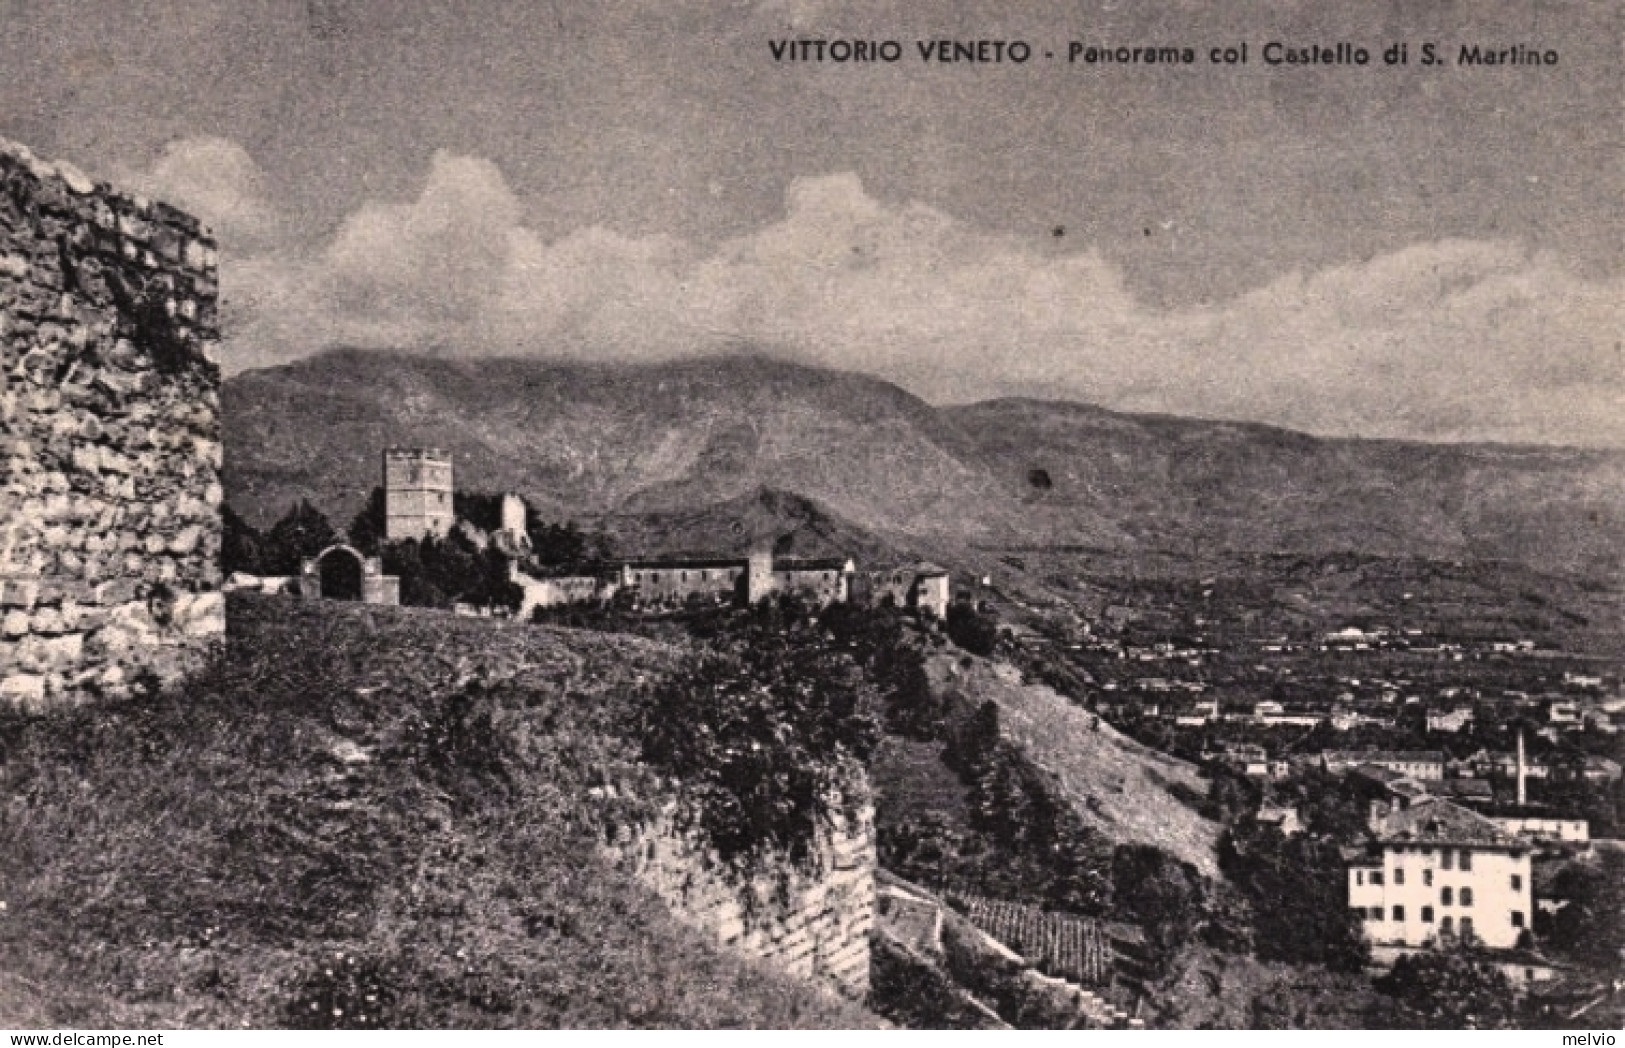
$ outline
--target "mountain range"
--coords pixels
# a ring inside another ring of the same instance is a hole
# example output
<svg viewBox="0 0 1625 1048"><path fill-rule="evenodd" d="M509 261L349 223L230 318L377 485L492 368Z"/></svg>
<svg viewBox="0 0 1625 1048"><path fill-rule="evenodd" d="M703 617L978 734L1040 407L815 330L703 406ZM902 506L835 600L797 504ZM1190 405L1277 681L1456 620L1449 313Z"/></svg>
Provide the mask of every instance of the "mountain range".
<svg viewBox="0 0 1625 1048"><path fill-rule="evenodd" d="M1456 560L1510 560L1545 570L1612 580L1620 578L1625 534L1625 450L1321 438L1264 425L1121 413L1077 403L1014 398L938 407L876 378L743 355L646 365L557 363L518 358L466 360L340 349L279 367L236 374L223 387L227 497L237 511L263 526L300 497L309 498L342 528L379 481L381 449L394 445L431 446L453 453L459 490L519 491L547 517L604 527L637 552L738 549L770 538L799 551L851 548L925 553L1065 546L1125 550L1343 552Z"/></svg>

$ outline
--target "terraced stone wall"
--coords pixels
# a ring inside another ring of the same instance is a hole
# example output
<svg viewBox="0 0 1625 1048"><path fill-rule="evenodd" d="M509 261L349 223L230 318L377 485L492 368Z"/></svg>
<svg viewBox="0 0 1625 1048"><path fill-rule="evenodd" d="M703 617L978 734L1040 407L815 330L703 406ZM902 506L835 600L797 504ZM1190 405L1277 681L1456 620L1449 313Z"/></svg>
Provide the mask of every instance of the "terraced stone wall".
<svg viewBox="0 0 1625 1048"><path fill-rule="evenodd" d="M664 900L678 918L732 950L796 976L820 981L847 996L861 1001L868 993L870 973L870 932L874 924L876 858L872 809L866 807L858 819L841 823L825 833L818 846L820 872L810 876L786 867L764 871L744 888L727 878L695 833L675 830L669 818L617 849L619 861Z"/></svg>

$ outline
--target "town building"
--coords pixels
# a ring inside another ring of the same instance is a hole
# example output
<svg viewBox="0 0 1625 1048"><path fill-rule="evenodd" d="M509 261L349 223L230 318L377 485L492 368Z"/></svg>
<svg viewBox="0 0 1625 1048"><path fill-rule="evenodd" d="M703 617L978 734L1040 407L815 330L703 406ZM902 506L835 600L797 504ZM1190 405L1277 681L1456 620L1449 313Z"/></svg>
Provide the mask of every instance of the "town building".
<svg viewBox="0 0 1625 1048"><path fill-rule="evenodd" d="M1503 831L1512 836L1538 842L1585 843L1590 840L1588 820L1580 818L1567 818L1544 814L1494 814L1489 816Z"/></svg>
<svg viewBox="0 0 1625 1048"><path fill-rule="evenodd" d="M1448 778L1430 785L1429 792L1448 799L1476 808L1494 801L1494 793L1491 784L1483 779L1469 778Z"/></svg>
<svg viewBox="0 0 1625 1048"><path fill-rule="evenodd" d="M1430 712L1426 715L1426 728L1428 732L1454 734L1473 721L1475 713L1471 707L1457 707L1448 711Z"/></svg>
<svg viewBox="0 0 1625 1048"><path fill-rule="evenodd" d="M1370 824L1371 838L1365 852L1352 856L1347 871L1348 899L1372 945L1413 949L1437 946L1468 935L1494 949L1512 949L1531 924L1533 912L1530 845L1504 832L1495 822L1446 800L1424 795L1405 806L1374 805Z"/></svg>
<svg viewBox="0 0 1625 1048"><path fill-rule="evenodd" d="M1550 702L1547 712L1548 722L1555 726L1577 727L1581 725L1583 719L1580 705L1574 701L1562 700Z"/></svg>
<svg viewBox="0 0 1625 1048"><path fill-rule="evenodd" d="M1322 767L1329 772L1344 772L1361 765L1372 765L1423 781L1438 781L1444 777L1445 755L1439 751L1339 751L1327 750L1321 754Z"/></svg>
<svg viewBox="0 0 1625 1048"><path fill-rule="evenodd" d="M409 539L420 540L429 536L444 538L455 524L452 456L436 448L389 448L383 454L383 483L385 498L385 539L391 542Z"/></svg>
<svg viewBox="0 0 1625 1048"><path fill-rule="evenodd" d="M1280 805L1262 802L1256 814L1256 821L1261 824L1273 826L1284 836L1292 836L1303 832L1303 826L1298 809L1294 806Z"/></svg>
<svg viewBox="0 0 1625 1048"><path fill-rule="evenodd" d="M1605 784L1619 781L1622 776L1622 767L1619 761L1598 755L1585 755L1582 775L1585 779L1594 783Z"/></svg>
<svg viewBox="0 0 1625 1048"><path fill-rule="evenodd" d="M1464 764L1464 773L1479 777L1516 778L1519 774L1519 756L1514 752L1480 750L1467 758ZM1523 763L1523 775L1528 778L1541 779L1550 778L1550 769L1545 762L1526 759Z"/></svg>

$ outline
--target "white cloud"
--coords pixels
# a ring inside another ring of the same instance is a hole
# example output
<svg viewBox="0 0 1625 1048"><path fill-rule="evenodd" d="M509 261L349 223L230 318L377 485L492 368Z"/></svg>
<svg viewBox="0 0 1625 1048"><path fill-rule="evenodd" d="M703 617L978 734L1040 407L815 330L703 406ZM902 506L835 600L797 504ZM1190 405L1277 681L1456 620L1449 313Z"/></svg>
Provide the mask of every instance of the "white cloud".
<svg viewBox="0 0 1625 1048"><path fill-rule="evenodd" d="M1625 285L1584 280L1554 258L1507 243L1459 240L1419 244L1366 261L1290 276L1213 307L1161 311L1134 298L1115 268L1091 250L1059 255L1036 241L980 231L928 206L876 201L850 173L798 179L789 186L782 219L705 252L669 237L632 237L594 226L546 243L522 222L522 206L492 163L439 153L416 200L368 204L350 217L320 253L242 252L222 231L226 287L239 298L226 359L237 369L292 359L332 344L427 349L463 355L522 353L552 358L658 360L747 343L786 357L875 373L939 401L1019 394L1082 399L1112 407L1265 421L1325 434L1625 444L1625 368L1619 347ZM205 171L253 171L220 144L193 152L216 159ZM221 176L216 199L253 201Z"/></svg>
<svg viewBox="0 0 1625 1048"><path fill-rule="evenodd" d="M204 136L173 140L150 167L143 171L118 171L115 181L131 190L169 202L194 214L221 238L240 250L260 250L278 231L279 217L267 199L264 174L250 155L240 145L223 138Z"/></svg>

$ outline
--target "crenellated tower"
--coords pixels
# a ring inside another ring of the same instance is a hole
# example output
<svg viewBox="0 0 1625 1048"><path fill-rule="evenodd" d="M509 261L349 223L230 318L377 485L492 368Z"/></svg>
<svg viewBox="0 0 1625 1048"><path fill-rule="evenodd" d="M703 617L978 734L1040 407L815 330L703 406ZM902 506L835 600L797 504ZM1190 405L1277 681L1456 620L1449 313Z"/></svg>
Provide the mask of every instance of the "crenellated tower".
<svg viewBox="0 0 1625 1048"><path fill-rule="evenodd" d="M383 462L387 540L421 539L430 535L441 539L450 532L454 522L452 457L447 453L437 448L390 448L385 451Z"/></svg>

